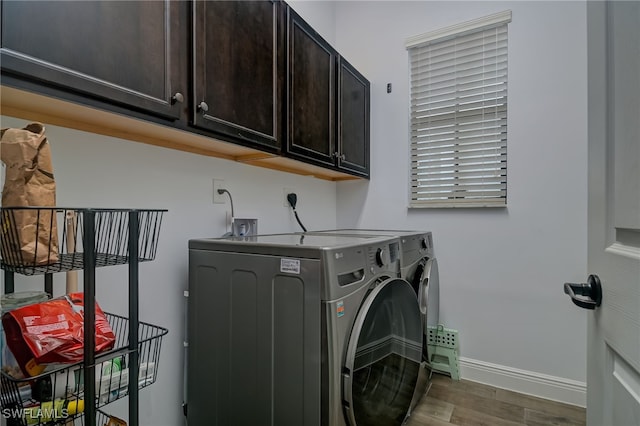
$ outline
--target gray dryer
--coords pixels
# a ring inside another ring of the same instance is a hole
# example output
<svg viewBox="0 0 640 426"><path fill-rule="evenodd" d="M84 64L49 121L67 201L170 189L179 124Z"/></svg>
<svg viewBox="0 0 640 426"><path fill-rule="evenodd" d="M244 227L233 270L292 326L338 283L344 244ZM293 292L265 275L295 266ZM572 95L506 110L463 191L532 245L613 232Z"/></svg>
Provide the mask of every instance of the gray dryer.
<svg viewBox="0 0 640 426"><path fill-rule="evenodd" d="M187 418L190 426L238 425L301 426L320 425L393 426L402 424L410 408L419 373L422 353L422 328L420 308L410 283L396 275L400 265L399 239L392 237L281 234L221 239L202 239L189 241L189 264Z"/></svg>

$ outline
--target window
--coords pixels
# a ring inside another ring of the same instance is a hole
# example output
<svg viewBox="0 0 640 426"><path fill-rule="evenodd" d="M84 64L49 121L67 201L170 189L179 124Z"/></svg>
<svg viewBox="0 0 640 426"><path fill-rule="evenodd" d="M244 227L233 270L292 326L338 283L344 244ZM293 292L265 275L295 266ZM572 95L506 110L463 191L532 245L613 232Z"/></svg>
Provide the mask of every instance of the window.
<svg viewBox="0 0 640 426"><path fill-rule="evenodd" d="M410 114L411 156L411 196L410 207L493 207L506 205L507 187L507 25L511 20L511 12L509 11L411 38L406 45L409 53L411 88Z"/></svg>

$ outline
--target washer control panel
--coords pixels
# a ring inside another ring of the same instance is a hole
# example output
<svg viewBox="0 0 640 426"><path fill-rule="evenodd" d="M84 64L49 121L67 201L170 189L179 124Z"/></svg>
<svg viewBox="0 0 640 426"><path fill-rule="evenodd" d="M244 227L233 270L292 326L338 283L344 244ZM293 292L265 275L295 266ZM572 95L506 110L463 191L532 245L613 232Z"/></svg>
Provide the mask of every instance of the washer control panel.
<svg viewBox="0 0 640 426"><path fill-rule="evenodd" d="M394 241L390 243L368 247L368 253L369 263L371 266L371 272L374 272L376 268L386 268L393 267L393 263L398 261L399 247L399 243Z"/></svg>

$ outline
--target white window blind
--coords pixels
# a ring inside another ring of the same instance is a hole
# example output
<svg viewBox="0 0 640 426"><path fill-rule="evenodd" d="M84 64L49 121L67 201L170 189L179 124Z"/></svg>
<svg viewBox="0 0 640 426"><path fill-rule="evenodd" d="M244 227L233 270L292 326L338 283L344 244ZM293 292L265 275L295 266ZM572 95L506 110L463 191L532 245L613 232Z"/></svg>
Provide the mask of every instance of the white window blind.
<svg viewBox="0 0 640 426"><path fill-rule="evenodd" d="M407 41L411 75L411 207L480 207L505 206L507 193L507 27L511 14L507 12L413 38Z"/></svg>

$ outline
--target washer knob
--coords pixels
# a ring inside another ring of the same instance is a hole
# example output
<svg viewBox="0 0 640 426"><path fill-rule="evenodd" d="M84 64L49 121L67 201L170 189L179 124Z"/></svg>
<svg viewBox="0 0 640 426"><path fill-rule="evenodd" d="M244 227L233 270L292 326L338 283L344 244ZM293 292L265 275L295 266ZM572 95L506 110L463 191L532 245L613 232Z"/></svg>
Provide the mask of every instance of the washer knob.
<svg viewBox="0 0 640 426"><path fill-rule="evenodd" d="M421 247L423 250L427 250L429 248L427 239L426 238L422 238L424 239L421 239Z"/></svg>
<svg viewBox="0 0 640 426"><path fill-rule="evenodd" d="M376 251L375 260L378 267L383 267L385 264L385 260L384 256L385 254L384 249L380 248Z"/></svg>

